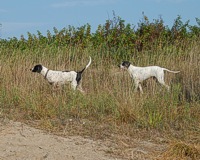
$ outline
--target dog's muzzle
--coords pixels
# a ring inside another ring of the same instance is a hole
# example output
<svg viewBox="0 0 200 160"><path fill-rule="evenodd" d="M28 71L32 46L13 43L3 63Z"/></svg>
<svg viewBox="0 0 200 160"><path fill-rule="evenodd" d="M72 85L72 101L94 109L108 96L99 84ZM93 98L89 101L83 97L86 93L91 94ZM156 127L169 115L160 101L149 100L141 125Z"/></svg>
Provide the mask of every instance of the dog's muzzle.
<svg viewBox="0 0 200 160"><path fill-rule="evenodd" d="M124 65L123 67L121 64L117 66L121 69L124 69Z"/></svg>

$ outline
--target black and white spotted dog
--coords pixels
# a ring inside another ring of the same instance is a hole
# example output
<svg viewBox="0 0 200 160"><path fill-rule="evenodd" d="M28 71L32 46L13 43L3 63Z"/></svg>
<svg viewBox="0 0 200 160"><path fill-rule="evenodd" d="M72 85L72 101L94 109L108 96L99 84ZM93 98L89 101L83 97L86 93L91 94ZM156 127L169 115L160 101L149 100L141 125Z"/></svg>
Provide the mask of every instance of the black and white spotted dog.
<svg viewBox="0 0 200 160"><path fill-rule="evenodd" d="M120 65L117 66L121 68L122 69L126 69L130 75L134 80L135 86L135 91L137 91L139 87L140 92L143 93L142 87L141 84L143 81L151 77L152 77L156 78L159 83L166 87L169 92L170 87L169 86L165 84L164 79L164 71L166 71L174 73L178 73L181 71L172 71L168 69L157 66L155 66L139 67L131 65L131 63L127 61L123 61Z"/></svg>
<svg viewBox="0 0 200 160"><path fill-rule="evenodd" d="M78 89L79 91L84 92L82 89L81 85L80 81L81 82L83 72L90 66L91 62L91 57L89 57L89 62L86 66L86 67L82 69L83 70L77 72L75 71L59 71L49 70L49 69L45 67L40 64L34 66L31 70L32 72L36 72L39 73L44 76L45 79L51 84L55 87L58 86L60 86L67 83L68 82L70 82L72 87L74 90Z"/></svg>

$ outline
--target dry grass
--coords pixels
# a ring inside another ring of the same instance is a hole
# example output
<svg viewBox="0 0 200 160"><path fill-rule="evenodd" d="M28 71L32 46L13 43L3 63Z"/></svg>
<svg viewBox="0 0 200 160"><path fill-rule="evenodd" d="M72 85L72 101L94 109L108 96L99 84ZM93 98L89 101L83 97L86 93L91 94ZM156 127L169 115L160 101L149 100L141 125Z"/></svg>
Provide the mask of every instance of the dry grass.
<svg viewBox="0 0 200 160"><path fill-rule="evenodd" d="M137 54L136 58L129 58L130 61L139 66L154 65L159 65L174 70L181 70L180 74L176 74L166 73L166 82L171 85L171 92L168 93L152 80L149 80L143 84L144 92L144 96L133 92L133 87L129 75L125 72L120 72L117 67L119 61L110 55L93 50L86 49L86 50L59 48L51 48L39 49L34 51L6 50L0 50L1 75L0 80L0 101L2 116L19 121L35 123L41 128L55 132L64 135L86 135L95 138L112 138L112 135L124 135L131 138L154 139L158 133L164 134L169 138L177 138L186 142L190 141L188 145L178 144L172 146L172 150L169 149L164 155L170 157L173 151L180 149L177 153L188 155L195 158L200 154L195 150L194 143L199 144L200 140L198 136L200 129L199 123L200 107L199 103L200 95L200 46L196 45L193 49L186 53L182 53L178 55L174 52L170 53L164 50L159 53L149 53ZM77 92L73 92L68 85L64 86L62 90L53 91L51 86L47 83L41 75L37 74L31 73L29 69L39 62L50 69L61 70L80 70L87 64L89 54L92 58L92 65L84 72L82 84L87 93L85 96ZM128 144L129 147L133 146L129 140L122 140L122 143ZM122 150L119 154L124 155L126 152Z"/></svg>
<svg viewBox="0 0 200 160"><path fill-rule="evenodd" d="M168 160L172 160L170 159L177 160L186 160L190 159L192 160L196 160L200 159L200 146L198 143L197 145L184 143L185 142L174 142L172 143L171 143L166 152L163 154L161 159Z"/></svg>

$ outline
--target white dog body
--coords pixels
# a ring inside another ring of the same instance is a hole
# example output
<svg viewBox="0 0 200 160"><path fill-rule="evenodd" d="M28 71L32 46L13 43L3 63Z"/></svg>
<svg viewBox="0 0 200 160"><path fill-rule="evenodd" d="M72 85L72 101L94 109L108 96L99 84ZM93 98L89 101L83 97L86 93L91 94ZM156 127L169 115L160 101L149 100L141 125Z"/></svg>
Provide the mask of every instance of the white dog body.
<svg viewBox="0 0 200 160"><path fill-rule="evenodd" d="M131 77L132 78L134 79L135 86L135 90L136 92L139 87L140 92L143 93L142 87L141 84L143 81L151 77L155 77L159 83L166 87L169 92L170 87L169 86L165 84L164 79L164 71L166 71L174 73L178 73L181 71L172 71L165 68L164 68L157 66L139 67L131 65L130 62L126 61L123 61L121 65L118 66L122 69L127 69L127 70Z"/></svg>
<svg viewBox="0 0 200 160"><path fill-rule="evenodd" d="M36 72L39 73L44 76L45 80L46 78L48 82L54 86L58 86L68 83L66 82L70 82L73 89L75 90L77 89L83 92L80 82L82 77L82 73L90 66L91 62L91 56L88 64L87 64L85 68L78 72L74 71L58 71L50 70L43 66L39 64L39 65L34 66L31 70L32 72Z"/></svg>
<svg viewBox="0 0 200 160"><path fill-rule="evenodd" d="M41 74L46 78L44 79L47 79L50 84L60 84L58 85L66 84L68 82L72 82L76 80L77 72L73 71L60 71L48 70L46 67L42 66L43 70L42 68Z"/></svg>

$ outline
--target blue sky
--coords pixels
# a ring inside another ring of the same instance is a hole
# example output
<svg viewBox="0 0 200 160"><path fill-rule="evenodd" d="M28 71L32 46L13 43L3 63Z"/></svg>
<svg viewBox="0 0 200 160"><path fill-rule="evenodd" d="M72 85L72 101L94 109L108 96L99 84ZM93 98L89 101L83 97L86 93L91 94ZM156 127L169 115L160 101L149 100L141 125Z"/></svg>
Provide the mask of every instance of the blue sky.
<svg viewBox="0 0 200 160"><path fill-rule="evenodd" d="M151 20L158 19L160 15L163 18L165 25L171 26L179 14L182 18L183 22L190 20L190 25L196 25L195 17L200 18L200 0L30 0L32 1L24 0L0 0L0 38L4 39L9 38L15 37L19 38L22 34L26 37L28 32L36 34L38 29L44 35L46 35L48 29L53 33L53 27L55 27L59 30L70 25L75 27L79 27L85 24L89 23L92 27L92 31L96 31L98 24L104 24L107 19L112 18L113 10L116 15L121 17L126 22L137 26L137 24L142 18L142 12Z"/></svg>

